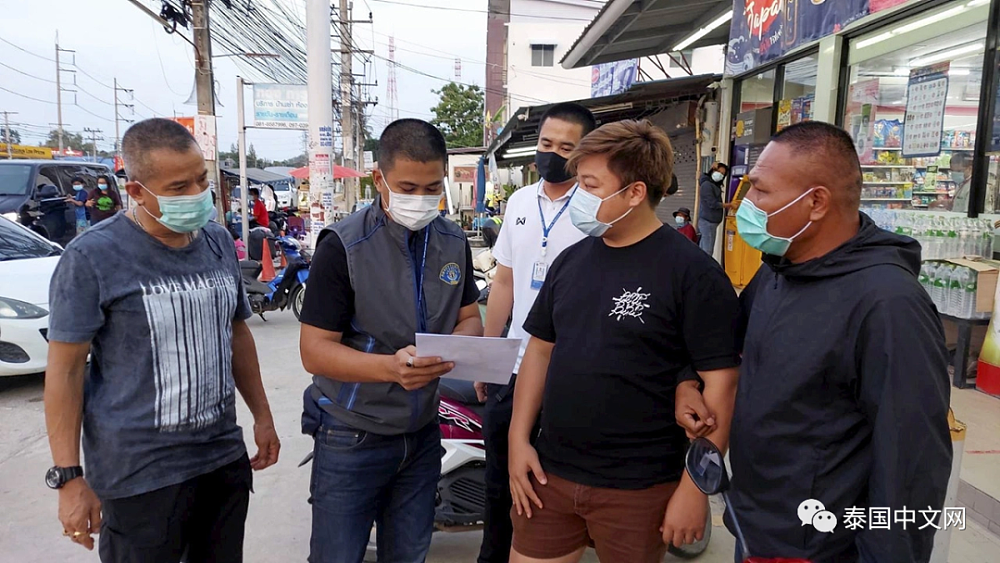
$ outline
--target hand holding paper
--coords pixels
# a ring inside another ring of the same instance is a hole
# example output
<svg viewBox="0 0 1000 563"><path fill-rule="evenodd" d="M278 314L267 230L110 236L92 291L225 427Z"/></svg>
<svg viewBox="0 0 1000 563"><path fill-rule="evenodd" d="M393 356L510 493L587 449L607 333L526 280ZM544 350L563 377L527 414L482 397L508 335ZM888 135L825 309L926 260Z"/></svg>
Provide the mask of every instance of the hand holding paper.
<svg viewBox="0 0 1000 563"><path fill-rule="evenodd" d="M455 368L447 374L448 378L477 382L478 381L505 385L509 382L521 342L517 339L461 336L417 333L416 338L416 348L418 357L440 357L443 361L453 363Z"/></svg>

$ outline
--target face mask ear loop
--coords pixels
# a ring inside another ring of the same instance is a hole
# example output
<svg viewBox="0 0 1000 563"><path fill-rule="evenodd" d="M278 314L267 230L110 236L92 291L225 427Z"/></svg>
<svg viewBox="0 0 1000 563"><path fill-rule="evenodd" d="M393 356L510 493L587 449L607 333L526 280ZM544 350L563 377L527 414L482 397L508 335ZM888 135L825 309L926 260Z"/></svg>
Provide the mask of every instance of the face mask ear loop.
<svg viewBox="0 0 1000 563"><path fill-rule="evenodd" d="M790 202L780 209L774 212L767 215L769 217L776 215L780 213L793 205L815 190L817 188L813 187L808 190Z"/></svg>

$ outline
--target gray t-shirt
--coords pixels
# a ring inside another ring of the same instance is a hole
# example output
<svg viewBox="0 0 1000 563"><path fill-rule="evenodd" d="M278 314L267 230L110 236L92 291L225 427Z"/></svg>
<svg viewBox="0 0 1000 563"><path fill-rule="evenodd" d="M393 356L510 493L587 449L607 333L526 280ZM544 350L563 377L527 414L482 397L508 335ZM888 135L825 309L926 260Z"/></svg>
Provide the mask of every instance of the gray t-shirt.
<svg viewBox="0 0 1000 563"><path fill-rule="evenodd" d="M189 246L177 249L161 244L122 213L96 225L72 241L58 263L51 284L49 340L72 343L91 342L91 367L84 384L83 447L87 480L99 497L106 499L133 496L186 481L239 459L246 451L241 429L237 424L232 366L232 322L251 316L230 234L214 222L205 227Z"/></svg>

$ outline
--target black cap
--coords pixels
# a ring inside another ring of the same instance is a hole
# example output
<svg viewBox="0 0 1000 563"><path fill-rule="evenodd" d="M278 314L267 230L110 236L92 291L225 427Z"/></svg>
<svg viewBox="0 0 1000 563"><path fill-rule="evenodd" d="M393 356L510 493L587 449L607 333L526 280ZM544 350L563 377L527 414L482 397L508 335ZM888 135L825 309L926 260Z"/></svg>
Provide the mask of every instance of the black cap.
<svg viewBox="0 0 1000 563"><path fill-rule="evenodd" d="M679 214L683 214L690 218L691 214L690 209L682 207L673 213L674 218L675 217Z"/></svg>

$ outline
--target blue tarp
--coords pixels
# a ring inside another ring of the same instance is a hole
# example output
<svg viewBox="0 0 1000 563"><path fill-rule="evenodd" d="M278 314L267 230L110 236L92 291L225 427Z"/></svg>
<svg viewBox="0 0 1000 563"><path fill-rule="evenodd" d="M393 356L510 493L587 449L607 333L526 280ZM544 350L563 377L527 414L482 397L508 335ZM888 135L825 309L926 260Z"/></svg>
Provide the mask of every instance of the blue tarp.
<svg viewBox="0 0 1000 563"><path fill-rule="evenodd" d="M486 183L485 160L483 156L478 160L475 190L475 213L484 213L486 204Z"/></svg>

